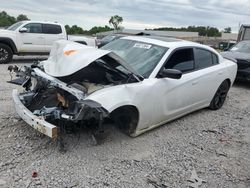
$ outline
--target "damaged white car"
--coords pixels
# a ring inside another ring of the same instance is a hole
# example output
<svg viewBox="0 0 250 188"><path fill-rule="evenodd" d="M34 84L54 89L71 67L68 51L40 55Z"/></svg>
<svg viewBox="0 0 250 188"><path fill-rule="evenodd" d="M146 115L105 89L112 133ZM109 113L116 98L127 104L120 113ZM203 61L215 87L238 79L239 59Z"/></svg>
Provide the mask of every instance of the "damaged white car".
<svg viewBox="0 0 250 188"><path fill-rule="evenodd" d="M36 129L49 137L56 138L60 129L66 126L82 126L86 125L95 127L98 133L104 131L103 121L108 118L113 120L120 129L129 135L134 137L154 128L194 111L208 107L213 110L221 108L226 98L228 92L235 78L237 70L236 63L225 59L212 48L195 43L174 39L149 36L145 37L138 37L133 36L122 38L108 44L100 49L90 47L67 41L58 41L54 44L49 59L21 70L16 67L9 67L9 71L16 72L18 78L9 82L22 85L26 90L22 92L13 91L13 97L16 110L23 120Z"/></svg>

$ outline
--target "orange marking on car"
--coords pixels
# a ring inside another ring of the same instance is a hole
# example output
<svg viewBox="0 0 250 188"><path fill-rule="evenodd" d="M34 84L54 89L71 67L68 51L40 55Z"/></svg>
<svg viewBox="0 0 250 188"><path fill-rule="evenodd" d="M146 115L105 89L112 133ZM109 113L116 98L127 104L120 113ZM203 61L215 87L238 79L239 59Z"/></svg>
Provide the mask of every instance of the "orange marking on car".
<svg viewBox="0 0 250 188"><path fill-rule="evenodd" d="M68 51L64 51L64 54L68 56L73 54L76 53L76 50L66 50Z"/></svg>

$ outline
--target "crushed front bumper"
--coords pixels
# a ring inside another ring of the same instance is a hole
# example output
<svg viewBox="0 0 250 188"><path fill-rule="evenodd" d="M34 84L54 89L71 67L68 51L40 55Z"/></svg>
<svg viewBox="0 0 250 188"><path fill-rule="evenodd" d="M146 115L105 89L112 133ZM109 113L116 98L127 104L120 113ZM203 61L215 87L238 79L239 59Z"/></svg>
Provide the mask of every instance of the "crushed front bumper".
<svg viewBox="0 0 250 188"><path fill-rule="evenodd" d="M35 115L24 106L21 101L19 97L19 94L17 90L13 90L12 96L14 101L14 104L16 111L21 118L28 124L35 129L44 134L52 138L56 138L58 135L58 130L56 126L47 122L43 119L42 118Z"/></svg>

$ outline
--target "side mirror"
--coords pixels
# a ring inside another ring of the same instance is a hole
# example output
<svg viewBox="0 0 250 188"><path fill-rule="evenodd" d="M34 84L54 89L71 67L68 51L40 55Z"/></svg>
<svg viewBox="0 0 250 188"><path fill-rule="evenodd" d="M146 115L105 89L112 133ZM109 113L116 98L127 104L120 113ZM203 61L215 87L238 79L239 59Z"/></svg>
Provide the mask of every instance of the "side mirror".
<svg viewBox="0 0 250 188"><path fill-rule="evenodd" d="M160 77L165 78L180 79L182 76L182 72L180 70L174 69L163 69L160 73Z"/></svg>
<svg viewBox="0 0 250 188"><path fill-rule="evenodd" d="M24 33L28 31L28 29L24 27L19 30L20 33Z"/></svg>

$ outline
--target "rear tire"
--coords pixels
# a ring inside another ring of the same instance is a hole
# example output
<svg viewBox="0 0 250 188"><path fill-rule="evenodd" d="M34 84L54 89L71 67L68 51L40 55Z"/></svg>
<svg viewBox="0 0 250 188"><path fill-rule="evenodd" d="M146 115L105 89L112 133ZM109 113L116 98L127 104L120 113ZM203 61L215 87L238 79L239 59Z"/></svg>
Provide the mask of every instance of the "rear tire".
<svg viewBox="0 0 250 188"><path fill-rule="evenodd" d="M1 43L0 44L0 64L3 64L11 62L13 57L13 53L11 49L8 45Z"/></svg>
<svg viewBox="0 0 250 188"><path fill-rule="evenodd" d="M228 91L229 91L230 87L230 83L226 80L224 81L223 81L221 85L220 85L213 98L210 104L209 108L212 110L216 110L220 109L223 105L226 99Z"/></svg>
<svg viewBox="0 0 250 188"><path fill-rule="evenodd" d="M129 107L123 107L118 109L113 112L112 111L111 117L115 123L121 131L129 136L133 136L132 135L135 131L137 126L138 120L138 112L135 108Z"/></svg>

